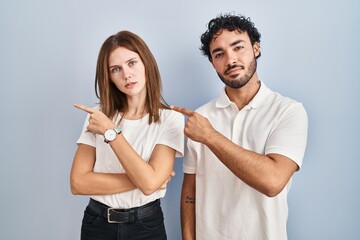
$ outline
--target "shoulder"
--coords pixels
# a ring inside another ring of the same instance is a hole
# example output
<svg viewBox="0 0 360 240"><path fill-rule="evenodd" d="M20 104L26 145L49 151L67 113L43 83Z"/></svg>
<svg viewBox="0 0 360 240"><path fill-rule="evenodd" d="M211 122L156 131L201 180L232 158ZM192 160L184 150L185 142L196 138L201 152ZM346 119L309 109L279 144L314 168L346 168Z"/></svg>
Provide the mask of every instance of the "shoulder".
<svg viewBox="0 0 360 240"><path fill-rule="evenodd" d="M169 109L161 109L160 112L160 117L161 121L184 121L184 115L176 111Z"/></svg>
<svg viewBox="0 0 360 240"><path fill-rule="evenodd" d="M267 101L266 105L268 106L269 112L276 112L278 116L286 116L290 117L292 116L298 119L299 120L304 120L308 118L307 113L305 108L304 105L300 102L296 100L289 97L284 96L279 93L275 92L274 92L268 97L270 97L269 101Z"/></svg>
<svg viewBox="0 0 360 240"><path fill-rule="evenodd" d="M294 108L292 107L299 108L304 108L303 104L300 102L290 97L285 96L277 92L273 91L269 89L269 93L267 98L265 102L268 104L266 105L270 105L274 107L289 108Z"/></svg>
<svg viewBox="0 0 360 240"><path fill-rule="evenodd" d="M214 111L216 108L216 102L218 98L215 98L197 108L195 111L196 112L200 114L205 115L210 112Z"/></svg>
<svg viewBox="0 0 360 240"><path fill-rule="evenodd" d="M279 94L277 95L280 95L276 97L276 103L277 101L279 105L286 109L292 109L300 111L306 111L304 105L300 102L296 100L289 97L282 96Z"/></svg>

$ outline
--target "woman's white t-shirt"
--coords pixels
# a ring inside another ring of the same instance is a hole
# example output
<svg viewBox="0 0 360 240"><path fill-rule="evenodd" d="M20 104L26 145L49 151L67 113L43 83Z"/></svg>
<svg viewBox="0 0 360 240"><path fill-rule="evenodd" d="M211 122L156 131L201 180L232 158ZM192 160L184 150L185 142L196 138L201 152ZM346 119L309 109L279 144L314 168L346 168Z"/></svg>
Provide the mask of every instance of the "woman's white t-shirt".
<svg viewBox="0 0 360 240"><path fill-rule="evenodd" d="M158 144L162 144L170 147L176 150L176 157L182 157L184 152L184 119L183 115L172 110L160 109L160 122L149 124L148 121L149 114L138 120L132 120L122 119L121 124L122 133L125 138L133 148L141 157L144 161L148 162L154 147ZM82 132L76 144L84 144L92 146L96 148L96 161L94 167L94 172L109 173L125 173L125 171L109 144L105 143L102 135L95 134L87 131L89 114L85 121ZM153 194L146 196L138 189L134 189L129 191L121 193L109 195L94 195L90 197L95 200L114 208L127 208L138 207L165 196L166 189L157 190Z"/></svg>

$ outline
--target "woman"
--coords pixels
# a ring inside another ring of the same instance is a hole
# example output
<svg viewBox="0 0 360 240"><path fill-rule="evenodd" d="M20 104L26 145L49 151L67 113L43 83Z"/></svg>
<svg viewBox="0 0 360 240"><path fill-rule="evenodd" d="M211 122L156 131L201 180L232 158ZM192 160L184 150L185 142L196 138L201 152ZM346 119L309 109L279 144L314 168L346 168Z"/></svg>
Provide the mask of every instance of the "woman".
<svg viewBox="0 0 360 240"><path fill-rule="evenodd" d="M167 182L171 178L175 157L183 156L184 137L183 133L184 119L182 115L169 109L161 94L161 80L157 64L151 52L143 40L138 36L128 31L122 31L111 36L103 43L98 57L95 84L95 92L100 101L99 107L91 108L78 104L74 106L88 113L81 135L77 142L78 148L75 155L71 172L71 190L73 194L86 195L91 195L90 201L84 213L81 231L81 239L166 239L166 235L161 207L159 199L165 196Z"/></svg>

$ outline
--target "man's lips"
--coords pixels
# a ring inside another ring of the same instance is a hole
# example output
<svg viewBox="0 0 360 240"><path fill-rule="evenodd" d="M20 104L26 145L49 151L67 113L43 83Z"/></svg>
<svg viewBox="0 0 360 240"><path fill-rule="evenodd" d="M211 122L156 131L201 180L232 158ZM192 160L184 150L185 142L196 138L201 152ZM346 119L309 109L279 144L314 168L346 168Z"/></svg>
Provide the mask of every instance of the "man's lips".
<svg viewBox="0 0 360 240"><path fill-rule="evenodd" d="M242 71L242 68L235 68L231 70L226 73L226 75L231 75L238 74L241 69Z"/></svg>
<svg viewBox="0 0 360 240"><path fill-rule="evenodd" d="M234 66L230 66L225 70L224 75L231 75L236 74L240 71L244 69L244 66L238 65L232 65Z"/></svg>

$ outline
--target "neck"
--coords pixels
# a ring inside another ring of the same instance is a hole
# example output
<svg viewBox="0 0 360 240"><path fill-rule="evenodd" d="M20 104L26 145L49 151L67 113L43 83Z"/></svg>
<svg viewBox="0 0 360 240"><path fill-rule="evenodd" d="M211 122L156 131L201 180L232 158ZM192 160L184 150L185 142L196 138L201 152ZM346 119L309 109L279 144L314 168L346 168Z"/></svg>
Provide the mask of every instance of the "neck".
<svg viewBox="0 0 360 240"><path fill-rule="evenodd" d="M239 110L241 109L249 103L254 97L258 91L260 87L260 82L256 74L253 77L246 85L241 88L237 89L231 88L227 86L225 88L226 93L230 100L236 104Z"/></svg>
<svg viewBox="0 0 360 240"><path fill-rule="evenodd" d="M125 119L134 120L139 119L143 117L147 114L147 110L145 104L145 98L132 98L128 96L127 101L128 105L128 109L125 111L124 116Z"/></svg>

